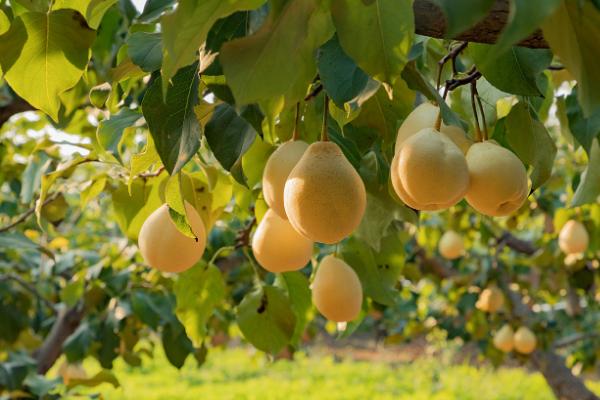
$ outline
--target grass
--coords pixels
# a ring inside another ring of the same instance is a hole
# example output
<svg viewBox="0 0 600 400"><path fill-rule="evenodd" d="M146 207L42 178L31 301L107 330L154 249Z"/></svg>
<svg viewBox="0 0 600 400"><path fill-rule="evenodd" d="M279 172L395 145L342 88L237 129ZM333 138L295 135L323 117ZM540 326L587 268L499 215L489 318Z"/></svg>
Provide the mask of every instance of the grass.
<svg viewBox="0 0 600 400"><path fill-rule="evenodd" d="M554 399L541 374L530 374L523 369L506 369L494 370L490 367L478 368L468 365L448 365L439 360L424 358L412 363L395 364L346 360L337 363L331 356L308 356L298 353L295 362L285 361L270 362L262 355L242 347L228 350L212 350L204 366L197 368L191 356L181 372L170 366L162 354L157 354L156 359L146 359L141 368L132 368L119 361L114 367L122 386L116 389L105 384L97 388L106 399L116 400L127 399L161 400L170 399L186 400L190 399L249 400L341 399L348 400L357 399L456 400L522 400L526 399L549 400ZM593 382L594 389L600 389L600 384ZM95 369L87 367L90 373Z"/></svg>

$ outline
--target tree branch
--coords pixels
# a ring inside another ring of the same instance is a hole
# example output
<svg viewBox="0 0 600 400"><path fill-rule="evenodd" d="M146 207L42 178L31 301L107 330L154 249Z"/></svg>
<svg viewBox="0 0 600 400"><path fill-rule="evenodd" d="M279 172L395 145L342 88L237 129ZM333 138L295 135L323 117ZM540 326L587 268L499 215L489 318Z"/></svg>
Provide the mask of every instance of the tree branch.
<svg viewBox="0 0 600 400"><path fill-rule="evenodd" d="M43 303L54 313L56 313L55 305L47 299L40 294L34 286L17 275L13 274L8 274L4 275L0 275L0 282L7 281L11 280L17 283L23 288L35 296L39 300Z"/></svg>
<svg viewBox="0 0 600 400"><path fill-rule="evenodd" d="M509 0L496 0L489 13L484 19L471 28L455 37L449 37L446 35L447 25L444 12L437 6L433 0L414 0L413 7L415 22L415 32L420 35L438 38L443 38L482 43L492 44L496 42L509 17L510 9L510 5ZM533 34L521 41L518 45L531 48L548 48L548 44L544 39L541 31L537 30Z"/></svg>
<svg viewBox="0 0 600 400"><path fill-rule="evenodd" d="M22 214L14 221L3 227L0 227L0 233L7 231L20 224L26 221L35 211L35 206ZM56 192L51 195L47 197L42 206L42 207L48 204L53 201L60 196L61 192Z"/></svg>

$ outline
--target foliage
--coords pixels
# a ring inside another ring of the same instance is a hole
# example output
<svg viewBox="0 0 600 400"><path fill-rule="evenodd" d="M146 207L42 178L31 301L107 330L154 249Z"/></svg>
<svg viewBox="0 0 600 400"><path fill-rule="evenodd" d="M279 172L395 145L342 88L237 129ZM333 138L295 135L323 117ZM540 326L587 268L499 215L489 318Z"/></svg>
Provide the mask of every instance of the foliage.
<svg viewBox="0 0 600 400"><path fill-rule="evenodd" d="M507 322L526 323L537 333L541 349L550 349L557 340L581 333L583 338L564 349L568 365L587 370L596 366L600 340L587 334L599 330L597 288L600 250L600 135L599 8L591 0L512 1L509 22L494 45L460 43L416 35L411 0L206 0L149 0L141 12L128 1L0 0L0 389L0 395L10 392L52 399L115 378L110 371L115 363L138 367L159 342L170 364L180 369L191 360L202 366L213 347L240 336L267 353L298 349L317 332L329 327L310 305L309 283L320 258L335 252L357 271L366 294L361 316L337 334L347 336L356 331L384 331L388 343L402 342L431 332L459 342L475 342L482 354L498 366L506 357L493 347L490 334ZM366 216L354 235L335 246L318 245L309 264L302 270L277 276L259 268L248 247L248 236L266 209L259 185L265 163L277 145L297 134L308 143L316 141L324 120L327 132L360 175L368 191ZM444 124L466 127L474 140L481 125L489 137L515 153L528 168L533 190L524 206L511 217L494 219L477 214L463 202L442 213L416 213L400 202L388 183L397 128L416 104L427 99L439 103ZM166 201L179 229L191 235L183 205L186 200L198 210L210 234L203 260L180 275L162 274L145 266L135 244L142 222ZM94 357L104 372L69 386L45 374L39 349L52 338L51 331L66 316L73 319L72 329L63 341L54 343L71 363ZM526 321L507 310L490 316L475 308L478 293L489 284L503 284L505 278L534 309ZM451 35L464 31L486 16L492 2L436 1L447 16ZM556 244L557 231L571 218L582 221L590 235L590 247L580 259L566 259ZM435 249L440 235L449 228L461 233L469 253L458 260L440 262ZM550 49L525 49L515 44L541 27ZM510 231L536 249L528 254L498 243ZM471 100L481 99L480 124L475 126ZM449 64L439 72L438 61L451 53ZM584 310L573 309L573 295ZM476 93L462 82L475 82ZM306 371L315 366L305 359ZM452 89L445 98L443 85Z"/></svg>

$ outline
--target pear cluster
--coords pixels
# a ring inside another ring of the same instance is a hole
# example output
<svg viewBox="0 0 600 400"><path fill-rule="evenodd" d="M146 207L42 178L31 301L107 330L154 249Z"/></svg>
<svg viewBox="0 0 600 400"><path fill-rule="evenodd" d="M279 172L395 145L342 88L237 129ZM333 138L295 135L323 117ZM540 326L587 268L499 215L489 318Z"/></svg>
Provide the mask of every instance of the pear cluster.
<svg viewBox="0 0 600 400"><path fill-rule="evenodd" d="M270 157L265 166L262 183L264 198L269 208L259 224L252 239L252 249L258 263L267 270L276 273L302 269L311 259L314 242L333 244L342 240L352 233L360 223L366 209L366 191L361 178L336 144L328 141L320 141L309 145L299 139L283 143ZM333 256L327 256L322 260L314 278L312 289L313 303L326 318L338 322L350 321L358 316L362 303L362 288L358 277L353 269L342 260Z"/></svg>
<svg viewBox="0 0 600 400"><path fill-rule="evenodd" d="M569 220L562 228L559 234L558 241L561 251L567 255L578 254L584 253L587 249L589 242L589 235L584 225L576 220Z"/></svg>
<svg viewBox="0 0 600 400"><path fill-rule="evenodd" d="M480 213L491 216L504 216L513 213L525 202L528 194L528 181L526 169L521 161L515 155L492 140L472 144L462 129L458 127L441 124L438 131L435 127L440 111L438 107L428 103L424 103L417 107L404 121L398 131L394 156L391 166L391 180L395 191L402 201L412 208L425 211L436 211L449 208L465 198L470 205Z"/></svg>
<svg viewBox="0 0 600 400"><path fill-rule="evenodd" d="M145 262L152 267L164 272L177 273L182 272L190 268L200 260L205 250L207 235L203 221L195 208L186 201L185 208L191 229L196 238L188 237L179 231L170 217L168 204L164 204L152 213L143 223L138 238L138 246Z"/></svg>
<svg viewBox="0 0 600 400"><path fill-rule="evenodd" d="M495 347L503 352L507 353L514 350L522 354L530 354L537 348L537 340L535 334L528 328L524 326L519 327L515 332L510 325L505 324L501 329L497 331L493 338L493 343Z"/></svg>

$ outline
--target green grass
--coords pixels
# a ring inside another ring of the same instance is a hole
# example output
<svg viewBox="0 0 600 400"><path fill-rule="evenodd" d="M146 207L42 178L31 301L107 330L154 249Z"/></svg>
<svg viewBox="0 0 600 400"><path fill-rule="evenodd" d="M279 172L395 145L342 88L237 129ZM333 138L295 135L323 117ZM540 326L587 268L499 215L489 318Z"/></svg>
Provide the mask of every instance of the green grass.
<svg viewBox="0 0 600 400"><path fill-rule="evenodd" d="M117 400L211 399L228 400L312 399L377 400L381 399L440 400L458 399L463 400L521 400L525 399L550 400L554 399L541 374L528 374L525 370L503 368L496 370L465 365L445 366L443 362L433 359L421 359L415 362L392 365L380 362L350 361L335 362L330 356L325 357L298 355L296 361L268 362L264 356L245 349L237 348L224 351L212 350L204 366L198 369L191 357L181 372L170 366L161 353L153 360L146 359L142 368L131 368L120 362L116 364L115 371L123 387L114 389L106 384L98 387L106 399ZM594 382L593 389L600 389L600 384Z"/></svg>

